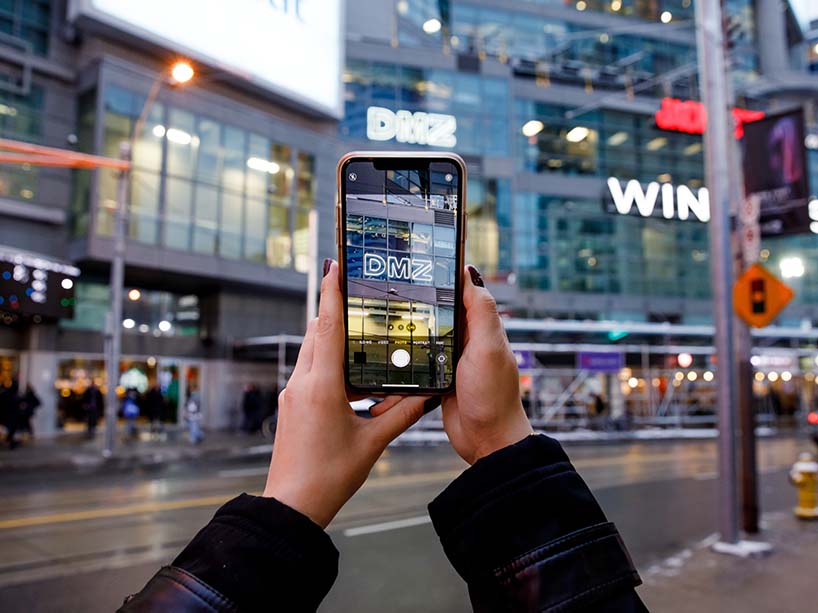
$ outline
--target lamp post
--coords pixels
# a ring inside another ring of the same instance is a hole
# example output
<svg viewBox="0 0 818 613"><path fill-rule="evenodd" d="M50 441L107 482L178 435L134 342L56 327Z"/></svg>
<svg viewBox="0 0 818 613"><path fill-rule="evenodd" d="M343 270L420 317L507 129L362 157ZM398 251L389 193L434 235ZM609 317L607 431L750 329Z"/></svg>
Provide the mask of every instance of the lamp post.
<svg viewBox="0 0 818 613"><path fill-rule="evenodd" d="M116 390L119 380L119 367L121 356L121 337L126 231L128 212L128 190L131 174L131 161L136 138L141 134L148 115L164 82L169 81L173 84L183 84L189 82L195 74L191 64L180 60L167 70L163 70L155 79L129 139L120 142L120 159L128 165L120 171L117 188L117 205L115 217L110 279L110 291L111 305L106 322L105 346L107 386L103 448L102 454L106 457L112 456L116 441L118 401Z"/></svg>

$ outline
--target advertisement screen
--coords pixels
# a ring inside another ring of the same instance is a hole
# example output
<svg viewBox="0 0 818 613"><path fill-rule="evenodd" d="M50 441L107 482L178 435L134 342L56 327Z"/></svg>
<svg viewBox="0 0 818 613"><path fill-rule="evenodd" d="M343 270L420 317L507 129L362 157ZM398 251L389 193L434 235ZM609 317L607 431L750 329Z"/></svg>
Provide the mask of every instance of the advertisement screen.
<svg viewBox="0 0 818 613"><path fill-rule="evenodd" d="M801 110L770 116L744 125L744 171L746 196L757 198L759 205L759 223L762 236L767 237L809 232L810 220L807 203L809 198L808 171L806 160L804 118Z"/></svg>
<svg viewBox="0 0 818 613"><path fill-rule="evenodd" d="M22 316L32 316L36 315L53 318L72 318L75 304L74 290L75 280L80 271L76 268L25 254L0 250L0 311Z"/></svg>
<svg viewBox="0 0 818 613"><path fill-rule="evenodd" d="M313 110L336 117L342 114L340 79L342 52L342 28L341 0L196 0L75 0L71 6L72 18L84 15L210 65L254 82Z"/></svg>
<svg viewBox="0 0 818 613"><path fill-rule="evenodd" d="M458 262L458 197L461 178L457 165L447 161L426 163L423 168L378 169L373 161L352 161L344 167L345 218L344 257L346 275L349 384L363 387L415 387L423 389L444 389L452 383L454 366L456 295L460 277Z"/></svg>

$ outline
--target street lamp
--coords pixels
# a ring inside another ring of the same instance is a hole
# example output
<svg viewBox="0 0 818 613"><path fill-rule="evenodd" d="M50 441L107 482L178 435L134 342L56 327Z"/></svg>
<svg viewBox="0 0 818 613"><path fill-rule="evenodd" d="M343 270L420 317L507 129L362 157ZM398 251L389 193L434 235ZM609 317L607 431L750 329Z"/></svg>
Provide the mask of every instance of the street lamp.
<svg viewBox="0 0 818 613"><path fill-rule="evenodd" d="M103 455L108 457L112 454L116 439L116 426L118 403L116 390L119 379L119 364L121 356L121 346L122 312L125 248L125 235L128 212L128 188L131 170L130 162L136 138L141 134L148 115L163 83L167 82L174 85L180 85L190 82L195 74L193 67L186 61L179 61L159 73L153 82L140 114L134 125L130 138L120 143L120 158L129 165L120 172L118 180L117 206L115 218L110 280L111 296L111 306L106 324L107 389L105 411L105 422L103 448ZM126 320L131 324L129 328L133 327L133 320Z"/></svg>

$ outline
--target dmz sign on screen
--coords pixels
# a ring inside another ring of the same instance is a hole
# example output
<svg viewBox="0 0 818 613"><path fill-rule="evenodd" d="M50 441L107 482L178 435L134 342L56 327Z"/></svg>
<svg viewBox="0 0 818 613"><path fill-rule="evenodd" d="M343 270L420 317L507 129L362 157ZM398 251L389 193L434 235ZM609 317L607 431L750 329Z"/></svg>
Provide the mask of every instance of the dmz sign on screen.
<svg viewBox="0 0 818 613"><path fill-rule="evenodd" d="M385 257L376 253L364 253L363 270L363 276L367 278L381 278L385 275L389 280L429 284L433 283L433 259L422 257L411 258L407 256L399 257L391 255Z"/></svg>

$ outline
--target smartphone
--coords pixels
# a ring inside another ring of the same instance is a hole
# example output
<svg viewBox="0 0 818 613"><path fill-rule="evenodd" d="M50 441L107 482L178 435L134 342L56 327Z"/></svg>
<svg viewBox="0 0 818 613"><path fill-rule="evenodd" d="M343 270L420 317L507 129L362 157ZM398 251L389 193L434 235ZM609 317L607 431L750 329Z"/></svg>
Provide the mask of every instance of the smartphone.
<svg viewBox="0 0 818 613"><path fill-rule="evenodd" d="M453 153L355 152L345 155L338 163L337 241L345 307L346 333L345 377L348 389L354 393L445 394L453 390L462 334L461 287L466 230L465 209L466 166L462 158Z"/></svg>

